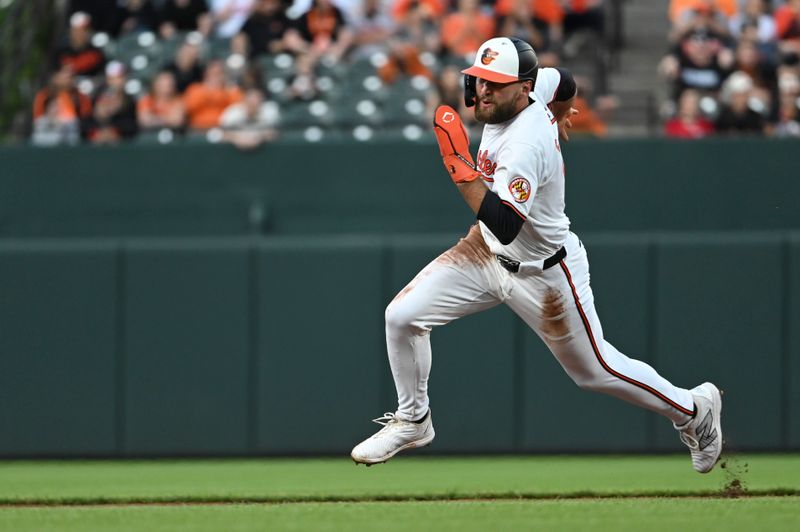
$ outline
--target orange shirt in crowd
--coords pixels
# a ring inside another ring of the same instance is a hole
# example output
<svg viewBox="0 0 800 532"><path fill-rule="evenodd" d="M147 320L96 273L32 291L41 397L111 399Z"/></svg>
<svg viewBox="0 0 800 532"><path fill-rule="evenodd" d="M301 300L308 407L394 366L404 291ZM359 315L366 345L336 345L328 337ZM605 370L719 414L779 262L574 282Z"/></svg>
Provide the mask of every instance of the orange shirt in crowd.
<svg viewBox="0 0 800 532"><path fill-rule="evenodd" d="M397 20L402 20L406 15L412 6L421 5L423 9L427 10L431 18L440 18L446 11L449 3L443 0L396 0L392 7L392 15Z"/></svg>
<svg viewBox="0 0 800 532"><path fill-rule="evenodd" d="M582 13L594 7L600 7L599 2L595 2L590 0L569 0L568 4L570 12L575 13Z"/></svg>
<svg viewBox="0 0 800 532"><path fill-rule="evenodd" d="M33 108L33 119L39 118L47 112L47 106L53 99L57 99L57 111L59 119L63 121L67 121L82 117L86 117L91 114L91 102L89 98L76 90L71 92L64 90L53 96L51 96L50 90L46 88L40 90L35 96Z"/></svg>
<svg viewBox="0 0 800 532"><path fill-rule="evenodd" d="M204 83L200 82L189 85L184 95L184 103L187 111L189 126L198 129L206 129L218 126L220 117L225 109L230 105L241 101L243 97L241 90L237 87L215 89L207 87Z"/></svg>
<svg viewBox="0 0 800 532"><path fill-rule="evenodd" d="M495 19L491 16L479 11L472 15L466 16L459 12L452 13L443 20L441 28L441 35L444 46L452 53L458 55L466 55L476 52L482 43L494 36L495 28ZM471 22L473 29L466 29Z"/></svg>
<svg viewBox="0 0 800 532"><path fill-rule="evenodd" d="M151 94L146 94L137 102L137 113L140 115L148 113L158 117L164 120L168 120L178 112L183 109L183 102L179 95L166 100L154 98Z"/></svg>
<svg viewBox="0 0 800 532"><path fill-rule="evenodd" d="M669 18L674 23L679 20L682 15L686 10L694 9L705 3L701 0L671 0L669 8ZM714 0L715 7L727 17L730 18L738 12L737 0Z"/></svg>
<svg viewBox="0 0 800 532"><path fill-rule="evenodd" d="M323 38L332 39L336 31L339 20L336 15L336 11L332 9L328 10L324 10L317 8L313 8L307 12L307 29L314 39Z"/></svg>
<svg viewBox="0 0 800 532"><path fill-rule="evenodd" d="M579 113L569 118L573 128L568 129L568 133L589 134L599 137L604 137L607 133L607 126L590 106L586 100L580 96L576 96L573 107L579 110Z"/></svg>
<svg viewBox="0 0 800 532"><path fill-rule="evenodd" d="M773 15L776 27L776 33L779 39L792 39L800 37L800 14L795 10L793 6L787 4L781 6L776 9Z"/></svg>
<svg viewBox="0 0 800 532"><path fill-rule="evenodd" d="M559 24L563 21L565 14L561 4L559 0L531 0L530 4L530 8L535 18L542 20L550 24ZM513 8L514 0L498 0L495 6L495 13L499 16L505 16L512 12Z"/></svg>

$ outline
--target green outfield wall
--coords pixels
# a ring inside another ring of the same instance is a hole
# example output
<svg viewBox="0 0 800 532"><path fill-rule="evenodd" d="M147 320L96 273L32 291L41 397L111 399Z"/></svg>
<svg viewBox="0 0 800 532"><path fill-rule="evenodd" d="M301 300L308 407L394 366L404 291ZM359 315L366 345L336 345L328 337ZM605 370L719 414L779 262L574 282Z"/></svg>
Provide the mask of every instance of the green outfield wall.
<svg viewBox="0 0 800 532"><path fill-rule="evenodd" d="M446 176L434 144L329 144L314 146L281 143L243 154L228 146L132 146L68 149L0 148L0 457L47 456L143 456L343 453L377 427L368 421L396 405L383 336L383 308L415 273L465 232L473 218ZM635 141L574 141L566 144L568 213L589 252L596 303L608 339L628 355L650 362L674 383L688 388L710 378L724 389L726 440L736 449L800 449L800 144L774 141L717 140L701 142ZM434 331L431 397L438 438L430 452L663 451L682 448L668 422L616 400L577 389L535 335L503 306Z"/></svg>
<svg viewBox="0 0 800 532"><path fill-rule="evenodd" d="M116 148L0 148L0 237L190 236L223 236L265 234L459 232L472 218L444 171L435 145L404 143L298 145L285 143L269 145L245 154L230 146L123 146ZM800 228L800 145L796 141L754 140L675 142L660 140L616 141L574 141L565 144L568 213L578 231L762 230Z"/></svg>
<svg viewBox="0 0 800 532"><path fill-rule="evenodd" d="M383 341L383 310L394 294L422 267L456 239L458 235L358 236L178 239L5 240L0 250L0 456L191 455L345 453L353 443L374 430L369 420L394 407L394 393ZM626 353L649 362L677 384L690 387L710 377L725 390L725 423L728 442L738 449L800 449L800 234L795 232L703 233L639 235L585 234L598 310L608 339ZM435 452L678 450L680 445L668 422L616 400L577 389L535 335L503 306L435 330L431 395L437 434Z"/></svg>

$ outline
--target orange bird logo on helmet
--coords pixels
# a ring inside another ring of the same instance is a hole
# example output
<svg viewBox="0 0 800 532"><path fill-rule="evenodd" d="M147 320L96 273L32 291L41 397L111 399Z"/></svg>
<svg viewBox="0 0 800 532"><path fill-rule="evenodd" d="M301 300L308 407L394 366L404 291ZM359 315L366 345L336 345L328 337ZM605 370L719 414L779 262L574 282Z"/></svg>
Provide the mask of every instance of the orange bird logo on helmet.
<svg viewBox="0 0 800 532"><path fill-rule="evenodd" d="M487 47L487 48L483 50L481 57L481 63L484 65L488 65L495 60L499 53L494 51Z"/></svg>

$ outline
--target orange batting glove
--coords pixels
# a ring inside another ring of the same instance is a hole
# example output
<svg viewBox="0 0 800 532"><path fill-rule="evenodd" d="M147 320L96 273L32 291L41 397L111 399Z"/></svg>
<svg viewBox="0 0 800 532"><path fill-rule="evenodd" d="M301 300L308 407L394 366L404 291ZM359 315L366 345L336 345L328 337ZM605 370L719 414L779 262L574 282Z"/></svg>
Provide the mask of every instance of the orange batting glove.
<svg viewBox="0 0 800 532"><path fill-rule="evenodd" d="M436 109L434 117L434 130L445 167L448 171L452 180L456 183L462 183L472 181L480 177L469 151L469 140L467 132L457 112L449 106L442 105Z"/></svg>

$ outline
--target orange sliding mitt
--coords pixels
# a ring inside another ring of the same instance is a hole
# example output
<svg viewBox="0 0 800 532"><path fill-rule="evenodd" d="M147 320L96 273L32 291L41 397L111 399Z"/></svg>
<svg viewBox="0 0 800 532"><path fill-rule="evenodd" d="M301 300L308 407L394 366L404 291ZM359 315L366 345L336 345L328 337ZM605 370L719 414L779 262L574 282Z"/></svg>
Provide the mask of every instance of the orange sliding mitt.
<svg viewBox="0 0 800 532"><path fill-rule="evenodd" d="M480 177L480 173L476 170L474 162L469 151L469 140L467 132L457 112L449 106L442 105L436 109L434 117L434 130L445 167L454 183L462 183L472 181Z"/></svg>

